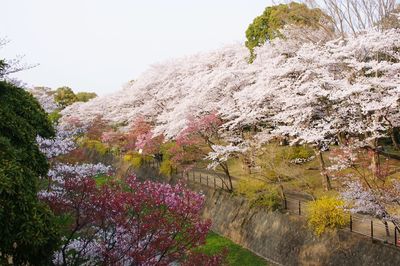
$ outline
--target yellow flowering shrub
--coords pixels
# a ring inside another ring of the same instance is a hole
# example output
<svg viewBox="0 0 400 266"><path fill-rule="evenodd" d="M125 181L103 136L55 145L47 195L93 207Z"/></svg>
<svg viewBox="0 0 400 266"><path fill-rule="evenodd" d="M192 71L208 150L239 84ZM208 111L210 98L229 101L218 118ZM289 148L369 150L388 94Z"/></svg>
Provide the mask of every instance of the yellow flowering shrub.
<svg viewBox="0 0 400 266"><path fill-rule="evenodd" d="M172 173L172 164L170 160L163 160L160 166L159 172L164 175L170 177Z"/></svg>
<svg viewBox="0 0 400 266"><path fill-rule="evenodd" d="M344 201L335 197L329 197L325 196L307 204L307 214L308 224L318 236L327 231L332 230L343 227L349 223L350 219L349 213L344 209L345 205Z"/></svg>
<svg viewBox="0 0 400 266"><path fill-rule="evenodd" d="M137 169L141 167L144 161L143 156L138 153L132 153L124 155L123 160L126 162L130 163L133 168Z"/></svg>

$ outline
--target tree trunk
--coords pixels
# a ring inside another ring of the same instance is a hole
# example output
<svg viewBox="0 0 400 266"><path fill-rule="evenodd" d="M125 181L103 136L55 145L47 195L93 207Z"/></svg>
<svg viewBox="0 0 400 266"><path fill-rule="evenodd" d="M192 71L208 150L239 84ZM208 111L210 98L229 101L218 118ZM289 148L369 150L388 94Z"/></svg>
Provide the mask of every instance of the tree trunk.
<svg viewBox="0 0 400 266"><path fill-rule="evenodd" d="M390 238L390 233L389 226L387 221L382 222L384 223L386 234L387 239Z"/></svg>
<svg viewBox="0 0 400 266"><path fill-rule="evenodd" d="M245 154L242 158L243 171L244 170L245 170L247 174L251 174L251 168L252 166L251 159L247 157L246 156Z"/></svg>
<svg viewBox="0 0 400 266"><path fill-rule="evenodd" d="M318 149L314 149L314 151L318 159L320 164L321 174L323 178L323 182L325 189L326 190L328 191L332 189L331 182L330 178L326 171L326 168L324 159L322 155L322 151L321 150L317 148Z"/></svg>
<svg viewBox="0 0 400 266"><path fill-rule="evenodd" d="M281 197L285 204L284 208L286 209L287 207L286 194L285 196L283 185L282 185L280 177L278 176L279 189L281 196Z"/></svg>
<svg viewBox="0 0 400 266"><path fill-rule="evenodd" d="M232 180L228 167L226 163L220 163L220 165L224 172L228 180L228 184L226 184L228 188L229 193L230 192L233 192L233 187ZM224 183L226 182L224 181L223 181Z"/></svg>
<svg viewBox="0 0 400 266"><path fill-rule="evenodd" d="M373 176L375 179L380 178L380 161L378 149L378 141L379 140L375 139L371 142L372 149L373 155L372 153L371 163L371 167L373 174Z"/></svg>
<svg viewBox="0 0 400 266"><path fill-rule="evenodd" d="M371 166L373 173L373 175L375 179L380 178L380 164L379 153L376 151L374 151L372 157L371 162Z"/></svg>
<svg viewBox="0 0 400 266"><path fill-rule="evenodd" d="M346 133L341 132L337 134L337 138L340 145L347 145L347 140L345 134Z"/></svg>

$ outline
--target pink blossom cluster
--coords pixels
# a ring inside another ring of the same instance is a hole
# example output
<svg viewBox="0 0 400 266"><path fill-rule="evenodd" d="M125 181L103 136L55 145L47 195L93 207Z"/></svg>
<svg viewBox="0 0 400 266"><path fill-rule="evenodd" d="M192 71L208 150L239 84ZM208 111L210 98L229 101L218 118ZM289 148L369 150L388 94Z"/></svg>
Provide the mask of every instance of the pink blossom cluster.
<svg viewBox="0 0 400 266"><path fill-rule="evenodd" d="M203 244L210 227L210 221L201 221L201 209L204 203L204 196L189 190L181 184L173 186L168 184L156 183L150 181L140 182L133 176L121 180L112 178L103 185L98 185L92 175L108 172L110 167L100 165L56 165L50 174L55 184L50 187L48 191L40 195L41 199L48 203L54 212L59 215L67 215L71 218L69 226L71 232L64 237L61 249L53 255L55 265L70 264L78 264L86 262L113 265L168 265L174 262L184 262L188 260L192 249ZM211 262L217 259L210 257Z"/></svg>

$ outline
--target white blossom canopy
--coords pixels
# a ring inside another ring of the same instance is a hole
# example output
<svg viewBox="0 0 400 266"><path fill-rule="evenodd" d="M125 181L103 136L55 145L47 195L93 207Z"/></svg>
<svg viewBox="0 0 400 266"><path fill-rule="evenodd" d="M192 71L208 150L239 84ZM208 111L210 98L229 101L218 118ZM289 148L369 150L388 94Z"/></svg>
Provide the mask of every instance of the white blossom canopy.
<svg viewBox="0 0 400 266"><path fill-rule="evenodd" d="M99 114L111 123L120 124L129 124L139 116L144 116L155 122L155 133L162 133L169 138L173 138L186 127L189 116L199 116L216 110L225 123L220 128L232 131L251 125L256 125L263 129L257 138L261 143L279 135L291 136L295 142L312 143L330 142L339 131L354 134L370 133L374 137L380 136L389 125L394 126L400 125L398 107L400 92L400 31L393 29L379 32L371 29L363 34L345 39L338 39L323 44L302 42L297 40L276 40L257 49L257 57L253 64L248 63L248 52L244 46L238 44L225 47L218 50L169 61L152 67L135 81L128 84L122 90L110 95L97 98L87 103L76 103L62 111L64 118L76 116L89 121Z"/></svg>

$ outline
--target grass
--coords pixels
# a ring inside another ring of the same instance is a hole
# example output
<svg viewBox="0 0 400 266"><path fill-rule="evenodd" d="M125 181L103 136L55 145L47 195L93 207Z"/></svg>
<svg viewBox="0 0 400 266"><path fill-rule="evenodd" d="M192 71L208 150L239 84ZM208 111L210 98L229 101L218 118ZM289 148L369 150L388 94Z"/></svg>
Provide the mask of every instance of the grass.
<svg viewBox="0 0 400 266"><path fill-rule="evenodd" d="M210 232L206 240L206 244L200 248L200 251L210 255L214 254L226 248L228 249L227 263L231 266L243 266L247 265L256 266L263 266L268 265L265 260L246 249L234 243L230 240L219 235L213 232Z"/></svg>

